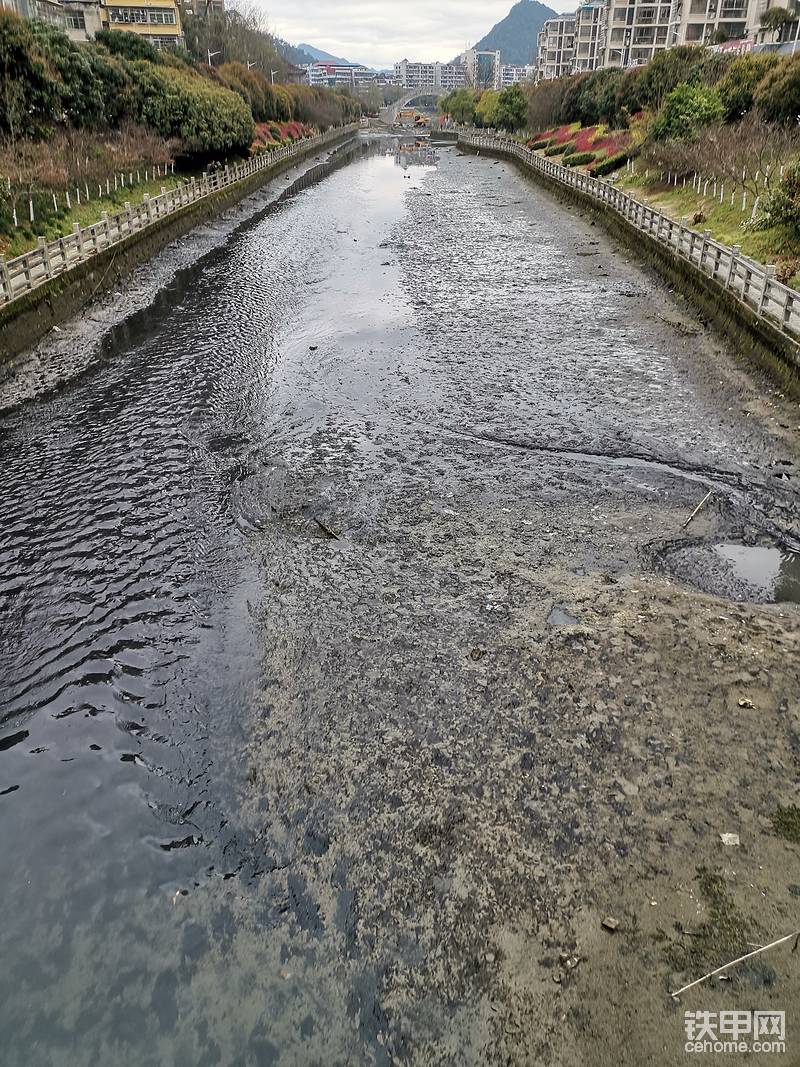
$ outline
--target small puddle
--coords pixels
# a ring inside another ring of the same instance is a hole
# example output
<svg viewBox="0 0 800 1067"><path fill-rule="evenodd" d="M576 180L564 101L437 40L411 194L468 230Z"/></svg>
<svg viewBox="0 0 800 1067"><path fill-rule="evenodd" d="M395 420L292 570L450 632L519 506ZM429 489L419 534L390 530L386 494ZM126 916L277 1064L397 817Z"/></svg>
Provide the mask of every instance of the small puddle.
<svg viewBox="0 0 800 1067"><path fill-rule="evenodd" d="M548 624L555 627L580 625L580 621L566 610L563 605L555 604L552 609L547 619Z"/></svg>
<svg viewBox="0 0 800 1067"><path fill-rule="evenodd" d="M735 600L766 603L789 602L800 603L800 553L771 545L746 545L731 543L717 543L708 545L692 545L668 551L661 556L660 563L669 573L703 591Z"/></svg>

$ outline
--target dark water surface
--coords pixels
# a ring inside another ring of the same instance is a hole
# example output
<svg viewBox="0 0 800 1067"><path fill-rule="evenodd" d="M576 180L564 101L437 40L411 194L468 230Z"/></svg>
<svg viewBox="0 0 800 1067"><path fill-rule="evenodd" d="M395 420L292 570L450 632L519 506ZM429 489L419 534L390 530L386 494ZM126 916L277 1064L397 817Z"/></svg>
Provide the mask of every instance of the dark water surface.
<svg viewBox="0 0 800 1067"><path fill-rule="evenodd" d="M688 513L711 484L719 488L719 514L739 535L753 523L787 530L794 520L788 487L765 486L750 464L762 443L748 440L716 388L694 378L683 361L684 335L663 319L682 314L652 280L579 217L565 214L508 168L446 150L436 166L399 166L391 154L366 156L245 227L104 337L85 374L56 393L7 413L0 423L0 679L0 854L3 858L0 934L0 1029L3 1065L382 1063L408 1055L413 1042L380 992L392 958L372 958L358 923L356 873L331 879L331 909L311 891L307 867L331 845L310 793L279 811L281 788L261 793L249 739L274 702L277 657L286 670L298 616L286 607L295 581L308 618L328 602L332 581L373 580L359 539L400 537L417 498L447 521L465 515L464 498L498 516L514 498L536 499L540 558L577 567L634 568L665 525L608 526L609 498ZM295 719L312 718L319 662L348 655L329 633L303 645L293 669L299 693ZM548 507L580 499L581 521L564 544L547 521ZM394 582L381 578L382 603L396 603L410 561L399 554ZM420 1027L429 1035L452 1009L431 1004ZM408 514L390 510L408 493ZM392 950L404 959L413 937Z"/></svg>

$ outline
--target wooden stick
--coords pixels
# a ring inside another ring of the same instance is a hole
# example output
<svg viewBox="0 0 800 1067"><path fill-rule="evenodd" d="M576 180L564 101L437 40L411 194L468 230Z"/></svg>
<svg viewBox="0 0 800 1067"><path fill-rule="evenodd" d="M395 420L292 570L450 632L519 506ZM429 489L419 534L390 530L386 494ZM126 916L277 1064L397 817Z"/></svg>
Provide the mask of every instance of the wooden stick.
<svg viewBox="0 0 800 1067"><path fill-rule="evenodd" d="M705 497L701 501L690 515L681 526L681 529L685 529L703 507L712 495L713 490L709 490Z"/></svg>
<svg viewBox="0 0 800 1067"><path fill-rule="evenodd" d="M710 978L747 959L757 955L762 952L777 946L791 939L800 937L800 929L737 958L722 966L704 975L700 978L686 985L680 989L670 994L673 998L677 998L680 994Z"/></svg>

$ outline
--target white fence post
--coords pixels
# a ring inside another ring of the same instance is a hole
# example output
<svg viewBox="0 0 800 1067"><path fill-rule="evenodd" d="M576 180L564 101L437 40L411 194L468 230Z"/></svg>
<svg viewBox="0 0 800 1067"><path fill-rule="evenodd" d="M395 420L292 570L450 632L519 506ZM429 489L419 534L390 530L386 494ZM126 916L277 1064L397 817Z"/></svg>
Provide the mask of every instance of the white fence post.
<svg viewBox="0 0 800 1067"><path fill-rule="evenodd" d="M38 249L41 255L42 261L45 269L45 273L48 278L52 277L53 272L52 269L51 261L46 239L40 236L37 240Z"/></svg>
<svg viewBox="0 0 800 1067"><path fill-rule="evenodd" d="M775 265L766 265L764 268L762 287L758 303L757 311L760 316L763 315L767 302L767 297L771 281L775 273Z"/></svg>

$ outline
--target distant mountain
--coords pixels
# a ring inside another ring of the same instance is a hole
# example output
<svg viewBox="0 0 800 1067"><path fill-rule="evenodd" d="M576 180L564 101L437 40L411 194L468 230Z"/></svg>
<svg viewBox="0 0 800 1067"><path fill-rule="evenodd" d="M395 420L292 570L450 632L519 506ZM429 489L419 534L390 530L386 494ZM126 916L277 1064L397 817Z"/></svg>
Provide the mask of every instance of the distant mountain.
<svg viewBox="0 0 800 1067"><path fill-rule="evenodd" d="M332 63L343 65L358 65L352 64L349 60L334 56L307 43L298 43L297 48L309 54L316 61Z"/></svg>
<svg viewBox="0 0 800 1067"><path fill-rule="evenodd" d="M474 46L477 50L500 50L503 64L524 65L532 63L537 53L537 36L545 21L557 14L554 10L535 0L518 0L511 9L508 15L494 26L491 31Z"/></svg>
<svg viewBox="0 0 800 1067"><path fill-rule="evenodd" d="M289 62L297 66L309 65L315 62L315 57L300 47L294 46L279 38L275 38L274 41L276 49L283 58Z"/></svg>

